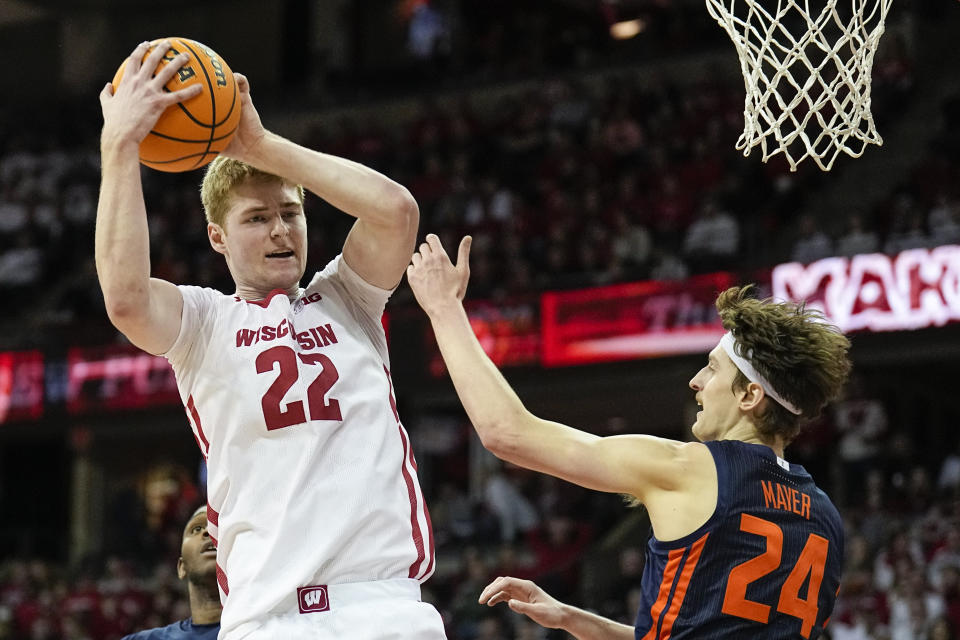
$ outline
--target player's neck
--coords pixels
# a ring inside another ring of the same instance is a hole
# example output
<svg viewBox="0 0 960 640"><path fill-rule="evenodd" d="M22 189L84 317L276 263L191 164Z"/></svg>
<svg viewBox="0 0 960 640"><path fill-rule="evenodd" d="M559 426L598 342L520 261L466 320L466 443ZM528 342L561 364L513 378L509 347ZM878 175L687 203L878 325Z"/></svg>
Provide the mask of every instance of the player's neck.
<svg viewBox="0 0 960 640"><path fill-rule="evenodd" d="M756 444L768 447L779 457L783 459L785 446L781 438L777 437L771 438L763 436L753 423L748 420L744 419L729 430L722 439L729 440L737 440L752 444Z"/></svg>
<svg viewBox="0 0 960 640"><path fill-rule="evenodd" d="M222 610L218 591L215 589L211 592L207 590L189 585L189 594L191 617L194 624L211 624L220 622Z"/></svg>
<svg viewBox="0 0 960 640"><path fill-rule="evenodd" d="M293 300L298 296L300 289L299 285L295 284L285 289L279 288L265 291L260 289L238 284L234 295L242 300L251 301L259 301L267 299L273 291L282 290L286 294L289 299Z"/></svg>

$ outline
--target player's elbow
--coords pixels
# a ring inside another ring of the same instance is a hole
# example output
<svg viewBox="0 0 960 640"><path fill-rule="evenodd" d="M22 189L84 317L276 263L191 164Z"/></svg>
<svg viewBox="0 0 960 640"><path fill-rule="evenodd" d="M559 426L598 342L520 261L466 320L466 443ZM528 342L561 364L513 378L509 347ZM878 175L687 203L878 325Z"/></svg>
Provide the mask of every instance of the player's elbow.
<svg viewBox="0 0 960 640"><path fill-rule="evenodd" d="M505 448L505 439L495 423L487 422L475 422L474 426L483 447L497 457L502 457L501 453Z"/></svg>
<svg viewBox="0 0 960 640"><path fill-rule="evenodd" d="M125 327L132 323L136 313L132 305L119 301L109 302L105 300L105 307L108 318L113 326L122 332L124 331Z"/></svg>
<svg viewBox="0 0 960 640"><path fill-rule="evenodd" d="M475 422L475 428L483 446L494 455L501 459L513 462L523 448L525 430L523 426L526 418L533 418L527 412L512 414Z"/></svg>
<svg viewBox="0 0 960 640"><path fill-rule="evenodd" d="M387 208L391 211L393 219L398 228L405 230L411 229L416 230L419 224L419 207L417 201L409 191L401 185L394 183L390 187L384 199Z"/></svg>
<svg viewBox="0 0 960 640"><path fill-rule="evenodd" d="M108 318L117 329L124 331L124 328L136 323L149 311L149 300L143 292L126 290L122 291L110 291L104 287L103 294L105 307Z"/></svg>

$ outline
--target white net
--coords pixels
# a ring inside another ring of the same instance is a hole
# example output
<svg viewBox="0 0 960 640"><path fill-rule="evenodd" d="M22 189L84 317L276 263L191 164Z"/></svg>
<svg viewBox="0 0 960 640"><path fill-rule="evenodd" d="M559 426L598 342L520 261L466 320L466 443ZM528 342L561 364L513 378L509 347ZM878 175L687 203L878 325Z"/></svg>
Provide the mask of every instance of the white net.
<svg viewBox="0 0 960 640"><path fill-rule="evenodd" d="M876 130L870 108L871 73L875 54L892 0L819 0L820 5L811 9L811 0L774 0L748 0L705 0L710 14L726 31L736 47L746 88L744 131L735 146L747 156L758 145L765 161L781 152L794 172L801 161L809 157L824 171L829 171L841 151L853 157L860 157L868 144L882 145L882 139Z"/></svg>

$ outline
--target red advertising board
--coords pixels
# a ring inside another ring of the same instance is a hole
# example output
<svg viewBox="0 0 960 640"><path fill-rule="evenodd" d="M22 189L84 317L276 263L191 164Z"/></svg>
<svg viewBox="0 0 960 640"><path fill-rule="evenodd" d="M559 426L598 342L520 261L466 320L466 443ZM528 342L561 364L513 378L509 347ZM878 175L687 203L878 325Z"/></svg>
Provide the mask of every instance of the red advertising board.
<svg viewBox="0 0 960 640"><path fill-rule="evenodd" d="M67 410L72 413L83 413L102 410L109 411L163 405L174 405L180 402L173 371L166 359L148 354L134 347L110 346L93 348L72 348L67 353Z"/></svg>
<svg viewBox="0 0 960 640"><path fill-rule="evenodd" d="M714 306L716 294L740 280L730 273L715 273L676 282L645 281L583 290L552 292L506 301L472 301L466 306L471 325L486 353L499 366L560 366L708 352L723 334ZM910 330L960 322L960 245L906 251L894 257L877 254L829 258L806 265L791 263L776 266L771 273L750 274L764 292L768 283L774 298L806 301L812 307L819 308L844 331L883 331ZM46 407L64 406L71 414L178 405L180 401L172 369L164 358L149 355L131 346L113 346L69 349L66 360L46 358L39 350L0 352L0 424L42 418ZM445 375L445 368L429 327L424 331L428 369L433 376ZM389 318L383 317L384 330L389 330Z"/></svg>
<svg viewBox="0 0 960 640"><path fill-rule="evenodd" d="M39 350L0 352L0 424L24 420L35 420L42 417L44 409L44 356Z"/></svg>
<svg viewBox="0 0 960 640"><path fill-rule="evenodd" d="M547 367L653 357L689 353L708 352L724 333L713 305L717 294L735 283L734 275L726 273L717 273L690 278L681 282L647 281L583 290L545 293L542 297L542 348L543 362Z"/></svg>
<svg viewBox="0 0 960 640"><path fill-rule="evenodd" d="M858 255L851 258L835 257L820 260L807 265L792 263L778 265L772 272L772 288L774 296L781 299L806 300L810 306L820 310L844 332L863 330L876 331L912 330L960 321L960 246L947 245L932 249L918 249L905 251L894 257L881 254Z"/></svg>
<svg viewBox="0 0 960 640"><path fill-rule="evenodd" d="M473 301L467 303L466 310L473 330L485 352L497 366L526 366L540 364L540 342L539 297L532 296L505 302ZM431 374L436 377L445 375L446 368L428 323L425 338L428 356L428 367Z"/></svg>

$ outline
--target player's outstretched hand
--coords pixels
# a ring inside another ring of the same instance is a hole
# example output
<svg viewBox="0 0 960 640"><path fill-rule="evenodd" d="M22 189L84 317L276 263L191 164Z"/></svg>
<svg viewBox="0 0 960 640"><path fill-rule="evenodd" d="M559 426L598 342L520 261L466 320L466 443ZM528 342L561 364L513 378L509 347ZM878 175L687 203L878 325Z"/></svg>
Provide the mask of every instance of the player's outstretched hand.
<svg viewBox="0 0 960 640"><path fill-rule="evenodd" d="M256 149L267 134L259 115L252 101L249 81L245 75L234 73L240 100L241 115L236 134L222 154L250 164L256 165Z"/></svg>
<svg viewBox="0 0 960 640"><path fill-rule="evenodd" d="M479 603L491 606L501 602L506 602L510 609L518 613L525 615L541 626L549 628L563 628L564 609L562 604L531 581L510 577L498 577L485 587L479 598Z"/></svg>
<svg viewBox="0 0 960 640"><path fill-rule="evenodd" d="M426 240L412 256L411 264L407 269L407 278L418 302L427 314L431 315L445 308L459 304L465 294L469 277L469 253L472 240L471 236L465 236L460 242L456 264L452 264L438 237L434 234L427 234Z"/></svg>
<svg viewBox="0 0 960 640"><path fill-rule="evenodd" d="M199 83L173 92L164 91L164 87L190 58L184 54L180 54L157 72L160 62L169 50L170 42L164 40L144 57L150 49L150 42L144 42L137 46L126 61L123 76L117 88L111 83L106 84L99 95L104 119L101 144L105 146L127 143L139 146L168 106L196 97L203 89Z"/></svg>

